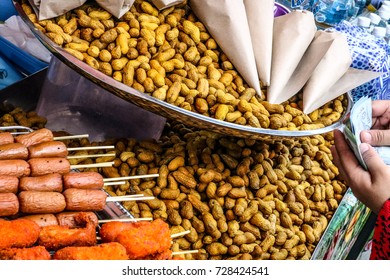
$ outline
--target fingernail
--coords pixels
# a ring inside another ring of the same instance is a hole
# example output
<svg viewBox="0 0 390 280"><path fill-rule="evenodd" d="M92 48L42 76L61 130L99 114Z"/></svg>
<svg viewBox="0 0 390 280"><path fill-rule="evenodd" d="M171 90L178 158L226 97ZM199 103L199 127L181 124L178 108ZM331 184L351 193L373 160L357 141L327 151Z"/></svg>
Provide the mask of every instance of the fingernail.
<svg viewBox="0 0 390 280"><path fill-rule="evenodd" d="M360 144L359 148L361 153L363 154L367 151L369 150L369 145L365 143L361 143L363 144Z"/></svg>
<svg viewBox="0 0 390 280"><path fill-rule="evenodd" d="M372 137L370 133L366 131L362 131L360 137L362 142L371 143Z"/></svg>

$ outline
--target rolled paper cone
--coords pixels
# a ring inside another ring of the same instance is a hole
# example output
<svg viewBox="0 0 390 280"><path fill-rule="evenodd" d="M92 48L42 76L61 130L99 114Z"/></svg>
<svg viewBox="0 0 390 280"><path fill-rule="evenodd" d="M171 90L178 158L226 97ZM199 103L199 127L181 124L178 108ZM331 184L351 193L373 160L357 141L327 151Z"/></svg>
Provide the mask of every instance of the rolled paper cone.
<svg viewBox="0 0 390 280"><path fill-rule="evenodd" d="M273 36L274 10L274 0L244 0L245 7L251 36L253 49L257 68L258 76L264 86L270 86L271 74L272 46Z"/></svg>
<svg viewBox="0 0 390 280"><path fill-rule="evenodd" d="M367 70L362 70L353 68L349 68L345 74L326 92L321 95L315 103L307 104L303 103L303 111L305 114L309 114L323 105L332 100L343 94L348 92L353 89L378 77L385 73L379 72L375 72Z"/></svg>
<svg viewBox="0 0 390 280"><path fill-rule="evenodd" d="M45 1L35 0L29 0L30 4L31 3L34 10L38 16L38 20L43 20L53 18L61 15L66 13L67 12L79 7L84 4L87 0L70 0L66 1L50 0Z"/></svg>
<svg viewBox="0 0 390 280"><path fill-rule="evenodd" d="M338 91L333 93L328 91L347 71L350 67L352 60L346 35L338 32L323 32L324 36L328 36L332 42L330 47L313 72L303 89L303 107L308 108L318 108L324 104L322 100L326 99L331 100L339 96ZM329 93L331 95L324 97L325 93Z"/></svg>
<svg viewBox="0 0 390 280"><path fill-rule="evenodd" d="M189 4L194 13L205 26L209 32L246 82L251 87L260 95L262 94L261 90L252 46L252 42L245 8L243 0L191 0Z"/></svg>
<svg viewBox="0 0 390 280"><path fill-rule="evenodd" d="M153 4L160 10L171 7L172 6L180 4L186 2L183 0L152 0Z"/></svg>
<svg viewBox="0 0 390 280"><path fill-rule="evenodd" d="M96 0L97 3L103 8L109 12L114 16L118 18L122 17L127 11L129 11L135 0L119 0L115 1L105 0Z"/></svg>
<svg viewBox="0 0 390 280"><path fill-rule="evenodd" d="M272 59L271 72L271 83L267 90L267 100L271 103L275 104L277 99L284 95L283 91L307 49L312 41L317 30L315 23L313 14L308 11L301 11L295 10L285 15L274 18L273 39Z"/></svg>
<svg viewBox="0 0 390 280"><path fill-rule="evenodd" d="M276 97L273 102L277 104L283 103L296 94L302 89L321 60L328 50L332 43L333 39L329 38L329 36L326 36L324 31L318 30L315 35L314 39L313 39L298 65L291 77L282 91L283 93Z"/></svg>

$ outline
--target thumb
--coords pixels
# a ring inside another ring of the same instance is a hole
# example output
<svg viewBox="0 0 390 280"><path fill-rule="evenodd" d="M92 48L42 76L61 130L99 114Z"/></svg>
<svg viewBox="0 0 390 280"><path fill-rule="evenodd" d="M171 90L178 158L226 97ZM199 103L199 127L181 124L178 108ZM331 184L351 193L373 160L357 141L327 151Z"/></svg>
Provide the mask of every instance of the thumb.
<svg viewBox="0 0 390 280"><path fill-rule="evenodd" d="M383 174L383 170L387 168L387 165L386 165L372 146L366 143L362 143L359 147L361 153L364 161L367 165L368 169L373 176L377 176L381 174Z"/></svg>
<svg viewBox="0 0 390 280"><path fill-rule="evenodd" d="M367 143L373 146L385 146L390 145L390 130L371 130L367 131L362 131L360 135L361 141L365 143Z"/></svg>

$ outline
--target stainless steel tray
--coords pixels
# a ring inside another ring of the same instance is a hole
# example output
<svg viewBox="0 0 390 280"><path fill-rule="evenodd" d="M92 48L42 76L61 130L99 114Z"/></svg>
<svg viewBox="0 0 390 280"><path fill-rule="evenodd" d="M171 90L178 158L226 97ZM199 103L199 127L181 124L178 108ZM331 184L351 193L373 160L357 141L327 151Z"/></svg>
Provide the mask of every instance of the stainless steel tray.
<svg viewBox="0 0 390 280"><path fill-rule="evenodd" d="M348 102L347 107L340 119L335 123L329 126L323 128L311 130L300 130L294 131L266 129L251 127L222 121L183 109L179 107L157 99L136 90L114 79L91 67L87 64L75 58L53 42L39 30L35 27L24 12L21 6L21 0L12 0L17 12L35 35L51 53L68 66L94 83L100 86L115 95L144 109L169 119L175 120L189 126L195 127L200 129L211 130L221 134L254 139L297 137L315 135L330 132L341 126L350 111L352 104L352 100L347 92L348 98Z"/></svg>

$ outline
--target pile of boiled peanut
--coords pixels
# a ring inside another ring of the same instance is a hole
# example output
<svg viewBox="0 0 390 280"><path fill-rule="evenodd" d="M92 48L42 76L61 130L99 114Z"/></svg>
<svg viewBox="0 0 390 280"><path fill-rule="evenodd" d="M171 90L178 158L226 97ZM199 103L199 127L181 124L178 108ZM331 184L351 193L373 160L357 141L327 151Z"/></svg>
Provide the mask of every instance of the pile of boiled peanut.
<svg viewBox="0 0 390 280"><path fill-rule="evenodd" d="M123 202L124 207L135 217L161 218L169 224L172 234L189 230L189 234L173 240L173 251L199 249L197 254L185 255L189 259L213 260L219 259L310 259L311 255L328 224L347 188L343 182L337 179L338 169L332 162L332 157L329 149L333 138L332 134L277 140L267 139L263 141L235 138L214 133L209 131L192 129L180 124L168 123L165 131L159 141L149 140L122 139L106 140L103 145L115 145L115 156L97 158L95 162L114 161L114 166L95 169L106 177L117 177L159 173L159 178L131 180L118 187L106 186L107 192L113 196L141 193L156 198L149 201ZM94 145L84 139L75 145Z"/></svg>
<svg viewBox="0 0 390 280"><path fill-rule="evenodd" d="M320 128L331 124L340 119L346 107L347 99L343 95L309 114L302 114L302 93L298 94L282 104L270 104L265 97L265 91L259 94L248 86L204 26L191 11L188 5L182 4L159 11L151 2L137 0L127 13L118 19L95 4L86 4L54 19L38 21L37 17L27 0L21 6L34 25L55 43L77 58L114 79L146 94L184 109L227 122L259 128L294 130L304 130Z"/></svg>

